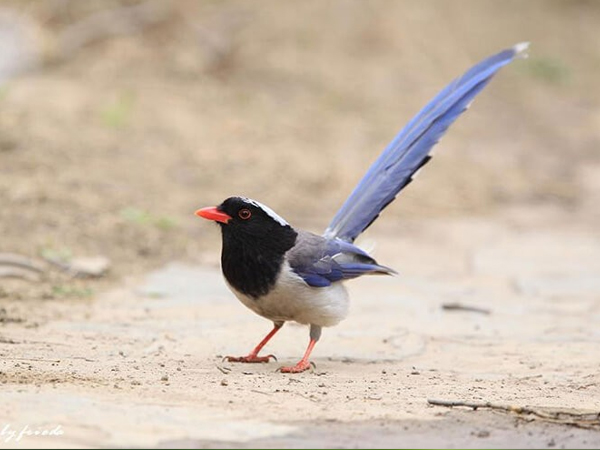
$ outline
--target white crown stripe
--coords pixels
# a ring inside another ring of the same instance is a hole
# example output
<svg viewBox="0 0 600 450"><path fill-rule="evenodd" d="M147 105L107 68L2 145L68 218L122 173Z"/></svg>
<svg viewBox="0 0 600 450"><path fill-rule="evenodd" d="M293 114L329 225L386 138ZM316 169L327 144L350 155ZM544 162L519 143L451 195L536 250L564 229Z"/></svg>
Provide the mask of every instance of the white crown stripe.
<svg viewBox="0 0 600 450"><path fill-rule="evenodd" d="M242 200L255 206L261 209L271 217L283 226L289 226L289 223L284 219L267 206L255 200L245 197L241 197Z"/></svg>

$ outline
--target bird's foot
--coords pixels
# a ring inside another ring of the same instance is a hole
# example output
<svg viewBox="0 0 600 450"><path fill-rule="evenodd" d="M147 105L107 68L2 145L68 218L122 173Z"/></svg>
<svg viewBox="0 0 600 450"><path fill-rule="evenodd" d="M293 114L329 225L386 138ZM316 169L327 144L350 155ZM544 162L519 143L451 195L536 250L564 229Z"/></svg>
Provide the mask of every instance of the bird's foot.
<svg viewBox="0 0 600 450"><path fill-rule="evenodd" d="M259 356L255 354L250 354L248 355L239 357L227 356L222 360L230 362L251 363L268 363L271 357L277 362L277 358L271 354L264 356Z"/></svg>
<svg viewBox="0 0 600 450"><path fill-rule="evenodd" d="M312 367L316 367L315 364L306 360L301 360L295 366L287 367L289 366L284 366L279 368L278 371L282 373L300 373L310 369Z"/></svg>

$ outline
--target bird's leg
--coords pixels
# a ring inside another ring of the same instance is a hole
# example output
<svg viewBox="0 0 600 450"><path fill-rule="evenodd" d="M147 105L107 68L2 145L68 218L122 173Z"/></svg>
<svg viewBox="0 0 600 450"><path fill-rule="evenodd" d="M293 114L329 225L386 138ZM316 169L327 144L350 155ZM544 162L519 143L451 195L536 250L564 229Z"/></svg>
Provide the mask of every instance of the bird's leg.
<svg viewBox="0 0 600 450"><path fill-rule="evenodd" d="M229 356L225 357L224 359L230 362L257 363L269 362L269 359L272 358L276 360L275 356L271 354L264 356L257 356L260 351L267 343L279 330L283 326L283 322L274 322L274 327L256 347L246 356L237 357Z"/></svg>
<svg viewBox="0 0 600 450"><path fill-rule="evenodd" d="M309 360L310 355L315 345L319 339L321 334L321 326L311 325L310 330L310 341L303 357L295 366L287 367L282 367L278 370L283 373L299 373L307 370L311 367L311 363Z"/></svg>

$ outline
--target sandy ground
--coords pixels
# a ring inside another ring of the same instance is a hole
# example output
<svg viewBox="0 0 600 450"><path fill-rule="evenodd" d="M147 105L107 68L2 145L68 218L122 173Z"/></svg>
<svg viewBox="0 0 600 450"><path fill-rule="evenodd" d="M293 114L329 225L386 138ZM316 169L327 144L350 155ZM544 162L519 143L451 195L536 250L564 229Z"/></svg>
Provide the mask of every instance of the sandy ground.
<svg viewBox="0 0 600 450"><path fill-rule="evenodd" d="M144 272L176 259L200 262L199 255L210 247L191 213L200 206L214 204L235 193L258 199L291 221L305 226L324 227L371 163L404 124L450 80L487 55L525 40L532 41L530 57L505 68L447 135L420 180L402 194L402 205L387 209L387 218L397 218L486 214L506 205L552 203L563 207L567 215L587 198L583 175L596 176L600 162L600 91L597 80L599 6L593 2L509 2L461 0L460 6L423 1L304 1L299 4L278 1L160 2L153 25L98 37L73 51L74 34L83 40L91 23L105 23L96 14L113 11L122 4L150 4L154 2L48 0L44 2L0 1L0 24L11 7L34 23L22 32L39 44L40 66L0 85L0 249L31 257L50 254L64 258L103 255L113 262L108 281L76 284L58 275L27 286L2 283L0 297L62 300L64 292L98 292L123 277Z"/></svg>
<svg viewBox="0 0 600 450"><path fill-rule="evenodd" d="M217 268L174 263L88 302L46 302L31 310L25 305L12 312L25 318L25 324L6 324L1 335L2 417L13 429L62 427L63 436L25 437L16 446L237 446L512 447L598 447L600 431L583 429L505 413L429 406L426 399L461 400L600 413L600 355L598 351L600 310L600 240L594 230L557 222L552 211L537 212L513 210L489 220L467 219L408 221L396 235L376 234L378 259L400 270L399 277L374 277L349 283L353 302L351 316L339 326L326 330L314 354L315 371L291 376L275 372L279 364L291 364L303 353L308 329L288 324L266 349L279 357L279 363L248 365L221 362L222 355L246 353L270 327L269 323L247 311L226 289ZM479 308L488 313L442 309L446 302ZM551 229L537 220L543 215L554 224ZM207 227L206 234L216 234L218 230Z"/></svg>
<svg viewBox="0 0 600 450"><path fill-rule="evenodd" d="M276 446L599 447L600 432L504 412L428 406L427 399L475 401L566 410L599 411L600 217L600 89L598 84L600 3L585 1L530 1L460 0L455 2L366 0L247 1L0 0L0 250L41 261L43 273L18 271L0 255L0 446ZM337 327L326 330L314 353L315 371L292 377L275 372L279 364L292 364L302 355L308 338L305 328L287 325L267 348L280 361L250 366L223 363L220 356L244 354L269 330L271 324L245 310L225 288L217 267L220 244L216 228L193 217L193 211L239 193L263 201L295 225L321 231L369 165L403 124L451 79L488 54L527 39L532 42L530 56L503 69L436 149L436 158L365 235L365 248L377 241L376 257L401 272L399 277L358 280L349 284L354 302L350 318ZM99 278L80 279L46 261L53 260L67 266L81 257L106 257L110 270ZM5 77L15 58L5 47L15 32L29 58L27 70ZM447 302L482 308L485 312L442 309ZM27 431L57 430L61 436L27 435Z"/></svg>

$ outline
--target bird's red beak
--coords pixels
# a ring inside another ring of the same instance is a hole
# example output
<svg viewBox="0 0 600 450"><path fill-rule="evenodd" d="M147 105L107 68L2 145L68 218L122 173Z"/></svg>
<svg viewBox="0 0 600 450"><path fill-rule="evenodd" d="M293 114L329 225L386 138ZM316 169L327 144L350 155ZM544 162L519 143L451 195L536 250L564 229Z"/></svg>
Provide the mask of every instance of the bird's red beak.
<svg viewBox="0 0 600 450"><path fill-rule="evenodd" d="M205 219L211 220L227 224L231 219L231 216L219 210L215 207L208 207L197 210L194 214Z"/></svg>

